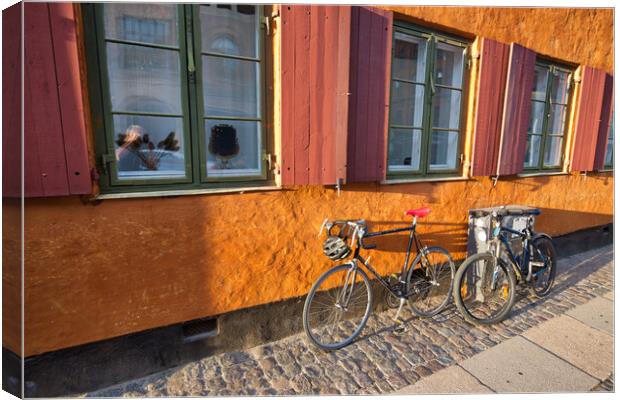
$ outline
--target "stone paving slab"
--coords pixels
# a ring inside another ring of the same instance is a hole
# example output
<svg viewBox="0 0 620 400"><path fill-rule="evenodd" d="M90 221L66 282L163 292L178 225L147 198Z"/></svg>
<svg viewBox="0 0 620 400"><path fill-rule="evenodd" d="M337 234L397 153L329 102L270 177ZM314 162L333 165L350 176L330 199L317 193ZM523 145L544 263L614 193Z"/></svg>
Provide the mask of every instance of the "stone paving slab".
<svg viewBox="0 0 620 400"><path fill-rule="evenodd" d="M613 351L613 336L588 326L583 323L565 315L546 322L525 332L523 336L534 343L556 355L589 374L601 380L605 380L613 369Z"/></svg>
<svg viewBox="0 0 620 400"><path fill-rule="evenodd" d="M601 297L593 300L585 304L579 306L567 312L568 315L588 325L613 335L614 302Z"/></svg>
<svg viewBox="0 0 620 400"><path fill-rule="evenodd" d="M600 382L596 379L526 339L521 336L517 336L469 359L462 362L461 366L487 386L496 392L505 393L580 392L588 391Z"/></svg>
<svg viewBox="0 0 620 400"><path fill-rule="evenodd" d="M396 395L424 394L449 394L453 393L466 394L470 394L493 393L493 391L483 384L459 365L455 365L446 368L419 381L415 384L404 388L393 393Z"/></svg>
<svg viewBox="0 0 620 400"><path fill-rule="evenodd" d="M408 329L407 333L397 336L393 334L393 310L372 315L360 338L349 346L335 352L324 352L309 344L303 333L247 350L215 355L166 371L82 395L95 397L142 396L191 396L358 394L389 394L411 385L448 367L456 365L486 350L495 348L533 327L565 314L570 310L613 291L613 246L610 245L558 260L558 274L551 294L542 300L529 297L527 290L521 290L510 316L502 323L490 326L473 326L464 321L453 305L435 317L425 319L415 318L408 309L403 313ZM584 390L592 388L601 381L592 378L596 382Z"/></svg>

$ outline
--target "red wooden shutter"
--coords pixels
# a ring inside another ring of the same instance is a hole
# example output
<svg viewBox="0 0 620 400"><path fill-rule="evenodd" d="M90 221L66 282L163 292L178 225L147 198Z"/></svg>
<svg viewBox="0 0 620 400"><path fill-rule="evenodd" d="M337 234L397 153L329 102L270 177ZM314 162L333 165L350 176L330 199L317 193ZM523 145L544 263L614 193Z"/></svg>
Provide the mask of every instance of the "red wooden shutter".
<svg viewBox="0 0 620 400"><path fill-rule="evenodd" d="M3 113L2 131L3 155L3 197L21 197L21 137L22 133L21 118L21 67L22 63L21 44L21 16L23 3L20 2L4 10L2 15L3 23L2 61L3 69L3 85L2 89L3 99L2 109Z"/></svg>
<svg viewBox="0 0 620 400"><path fill-rule="evenodd" d="M536 53L516 43L511 43L504 104L502 128L500 143L500 154L497 171L497 175L506 175L517 174L523 170L527 138L527 131L529 123L531 108L531 96L535 71Z"/></svg>
<svg viewBox="0 0 620 400"><path fill-rule="evenodd" d="M594 68L585 66L582 71L580 94L577 109L577 113L570 170L573 171L589 171L593 170L598 137L601 126L601 118L603 110L603 103L605 92L606 75L604 71Z"/></svg>
<svg viewBox="0 0 620 400"><path fill-rule="evenodd" d="M282 30L281 34L282 44L281 62L282 86L282 185L335 184L339 179L346 180L347 136L346 124L348 113L349 51L351 6L281 6Z"/></svg>
<svg viewBox="0 0 620 400"><path fill-rule="evenodd" d="M24 159L25 169L24 173L25 193L26 197L47 196L57 196L73 194L87 194L91 192L91 186L83 108L78 58L75 20L72 3L26 3L24 22L25 63L24 94Z"/></svg>
<svg viewBox="0 0 620 400"><path fill-rule="evenodd" d="M58 94L61 117L65 156L67 165L67 176L70 194L91 194L92 188L88 157L85 121L80 74L74 8L73 3L62 3L49 3L51 28L56 69L56 80L58 84Z"/></svg>
<svg viewBox="0 0 620 400"><path fill-rule="evenodd" d="M499 150L500 137L509 57L510 53L510 46L484 37L481 44L480 70L477 100L472 157L472 176L487 176L494 175L497 170L497 161Z"/></svg>
<svg viewBox="0 0 620 400"><path fill-rule="evenodd" d="M351 22L351 66L349 114L349 132L347 177L349 182L380 181L385 178L385 174L389 104L389 93L391 57L393 12L368 7L353 7Z"/></svg>
<svg viewBox="0 0 620 400"><path fill-rule="evenodd" d="M595 170L599 170L604 168L604 164L608 138L609 136L609 129L610 119L613 118L613 99L613 76L609 74L606 74L605 87L601 117L595 154L594 167Z"/></svg>

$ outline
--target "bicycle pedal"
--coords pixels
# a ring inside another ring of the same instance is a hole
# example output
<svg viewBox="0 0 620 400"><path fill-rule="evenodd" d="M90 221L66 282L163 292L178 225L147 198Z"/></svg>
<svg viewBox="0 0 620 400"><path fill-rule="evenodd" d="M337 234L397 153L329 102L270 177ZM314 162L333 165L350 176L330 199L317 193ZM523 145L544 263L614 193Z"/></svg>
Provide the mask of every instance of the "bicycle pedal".
<svg viewBox="0 0 620 400"><path fill-rule="evenodd" d="M399 324L393 328L392 333L396 335L401 335L407 332L407 330L408 330L406 326L403 322L403 321L398 320L400 321L395 321Z"/></svg>

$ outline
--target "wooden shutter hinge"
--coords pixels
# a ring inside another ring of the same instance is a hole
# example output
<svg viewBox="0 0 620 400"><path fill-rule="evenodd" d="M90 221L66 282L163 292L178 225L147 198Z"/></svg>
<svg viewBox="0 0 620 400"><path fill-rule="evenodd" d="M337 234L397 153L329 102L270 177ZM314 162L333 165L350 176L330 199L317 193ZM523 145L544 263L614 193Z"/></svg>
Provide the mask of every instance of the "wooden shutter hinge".
<svg viewBox="0 0 620 400"><path fill-rule="evenodd" d="M107 175L110 175L109 164L115 161L116 161L116 159L115 155L111 154L103 154L99 157L101 157L100 161L101 165L101 170L100 168L101 174Z"/></svg>
<svg viewBox="0 0 620 400"><path fill-rule="evenodd" d="M261 19L263 20L262 22L263 28L264 26L266 36L270 36L271 30L271 24L273 20L274 17L272 16L265 16Z"/></svg>
<svg viewBox="0 0 620 400"><path fill-rule="evenodd" d="M275 155L267 152L263 152L263 161L266 161L268 170L272 172L277 175L281 174L280 173L280 168L278 164L277 165L277 160Z"/></svg>

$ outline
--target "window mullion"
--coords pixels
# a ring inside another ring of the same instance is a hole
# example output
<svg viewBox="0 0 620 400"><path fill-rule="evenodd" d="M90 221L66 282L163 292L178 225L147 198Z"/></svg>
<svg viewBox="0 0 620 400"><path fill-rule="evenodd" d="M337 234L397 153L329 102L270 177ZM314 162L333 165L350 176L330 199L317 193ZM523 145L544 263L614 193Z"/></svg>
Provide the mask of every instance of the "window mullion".
<svg viewBox="0 0 620 400"><path fill-rule="evenodd" d="M539 155L538 166L539 169L543 169L544 165L544 154L548 132L547 132L549 125L549 120L551 112L550 99L551 101L551 91L553 76L553 67L549 66L547 70L547 83L545 101L545 112L543 120L542 133Z"/></svg>
<svg viewBox="0 0 620 400"><path fill-rule="evenodd" d="M425 82L426 86L429 90L425 90L425 101L423 126L422 135L422 141L420 150L421 154L421 173L424 175L428 174L429 169L432 129L431 130L432 120L432 106L435 89L433 82L435 71L436 36L432 33L431 36L427 39L428 43L427 59L426 63L427 69L425 76Z"/></svg>

